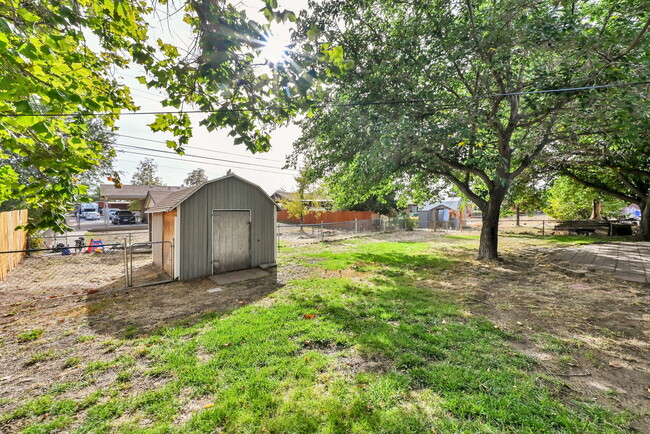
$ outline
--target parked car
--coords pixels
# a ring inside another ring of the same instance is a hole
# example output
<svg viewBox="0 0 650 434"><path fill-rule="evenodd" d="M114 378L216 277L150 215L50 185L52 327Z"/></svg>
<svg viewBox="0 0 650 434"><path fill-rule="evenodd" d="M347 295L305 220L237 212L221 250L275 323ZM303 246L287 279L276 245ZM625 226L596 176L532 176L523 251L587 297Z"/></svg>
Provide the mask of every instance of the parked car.
<svg viewBox="0 0 650 434"><path fill-rule="evenodd" d="M88 219L88 214L91 213L97 213L97 209L92 207L84 207L79 210L79 217L84 219Z"/></svg>
<svg viewBox="0 0 650 434"><path fill-rule="evenodd" d="M109 218L113 218L111 217L118 211L120 211L120 209L116 208L110 208L108 211Z"/></svg>
<svg viewBox="0 0 650 434"><path fill-rule="evenodd" d="M85 213L85 219L88 220L99 220L100 218L100 216L98 212L91 211Z"/></svg>
<svg viewBox="0 0 650 434"><path fill-rule="evenodd" d="M111 216L111 220L112 224L116 225L123 224L135 224L136 222L135 216L132 211L122 210L118 210Z"/></svg>

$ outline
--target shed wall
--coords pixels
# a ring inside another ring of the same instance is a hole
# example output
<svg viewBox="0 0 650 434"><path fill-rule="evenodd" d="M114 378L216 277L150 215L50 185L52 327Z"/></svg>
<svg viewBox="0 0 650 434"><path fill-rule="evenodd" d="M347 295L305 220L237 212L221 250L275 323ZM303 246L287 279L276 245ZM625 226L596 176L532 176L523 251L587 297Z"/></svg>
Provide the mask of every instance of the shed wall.
<svg viewBox="0 0 650 434"><path fill-rule="evenodd" d="M178 275L180 280L185 280L212 274L212 211L216 209L238 209L251 211L251 266L275 263L276 248L275 229L276 208L274 203L261 191L256 187L233 177L204 185L180 205L180 234L177 238L177 245L180 250Z"/></svg>
<svg viewBox="0 0 650 434"><path fill-rule="evenodd" d="M163 268L171 277L173 268L173 263L172 250L171 246L175 240L175 226L177 211L172 209L172 211L163 213L163 236L162 241L166 241L170 242L162 244L163 263L164 261Z"/></svg>
<svg viewBox="0 0 650 434"><path fill-rule="evenodd" d="M156 241L163 241L163 213L156 213L150 215L151 227L151 240L155 242ZM155 266L161 267L163 266L162 261L163 261L162 248L162 244L153 244L152 248L153 262Z"/></svg>

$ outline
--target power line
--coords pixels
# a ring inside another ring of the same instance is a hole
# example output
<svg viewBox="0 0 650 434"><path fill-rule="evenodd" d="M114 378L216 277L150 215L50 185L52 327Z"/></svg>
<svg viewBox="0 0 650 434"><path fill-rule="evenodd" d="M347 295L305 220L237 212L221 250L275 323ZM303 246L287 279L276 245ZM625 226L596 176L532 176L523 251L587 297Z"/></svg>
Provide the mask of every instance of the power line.
<svg viewBox="0 0 650 434"><path fill-rule="evenodd" d="M185 146L186 148L224 154L242 157L243 158L249 158L259 160L269 161L274 162L285 163L285 161L260 157L256 157L252 156L244 155L217 150L193 146ZM122 137L138 140L155 143L166 144L166 141L151 139L144 138L140 137L121 134L116 134L117 136Z"/></svg>
<svg viewBox="0 0 650 434"><path fill-rule="evenodd" d="M213 161L232 163L239 164L247 166L253 166L265 168L269 169L273 169L282 170L282 168L273 166L266 165L247 162L243 162L232 160L223 159L212 157L207 157L199 155L183 154L188 157L205 159ZM173 151L160 150L137 146L118 143L114 145L117 146L134 149L175 155L180 156L179 154ZM293 172L297 172L297 171L290 169L286 169Z"/></svg>
<svg viewBox="0 0 650 434"><path fill-rule="evenodd" d="M509 93L498 94L490 95L490 97L511 96L534 94L567 92L574 91L589 90L602 89L616 87L628 87L642 85L646 85L650 84L650 81L640 81L642 82L622 83L618 83L603 85L596 85L579 87L567 88L555 89L532 91L513 92Z"/></svg>
<svg viewBox="0 0 650 434"><path fill-rule="evenodd" d="M140 111L113 113L108 112L100 113L83 112L73 113L46 113L42 114L28 113L0 112L0 115L11 117L21 117L25 116L40 117L62 117L73 116L90 117L113 116L118 115L123 116L146 115L173 114L202 114L225 113L243 113L260 112L276 110L289 110L289 107L273 106L262 108L227 108L211 110L164 111ZM508 96L516 96L549 93L555 93L575 91L590 90L619 87L628 87L646 85L650 85L650 80L627 83L618 83L603 85L596 85L580 87L526 91L484 95L483 98L490 98ZM338 107L352 107L382 105L390 105L411 104L435 102L435 99L411 99L409 100L397 100L375 101L344 103L338 103L326 105L316 105L315 108ZM439 109L458 107L455 104L442 107Z"/></svg>
<svg viewBox="0 0 650 434"><path fill-rule="evenodd" d="M208 165L230 168L253 171L256 172L263 172L282 175L291 176L295 176L295 174L283 172L260 169L241 167L236 167L228 165L216 163L193 160L185 159L180 160L177 158L158 155L154 155L153 157L157 158L161 158L168 159L179 162L180 161ZM151 154L142 153L133 151L123 150L118 150L118 152L127 154L132 155L139 155L148 157L152 157Z"/></svg>

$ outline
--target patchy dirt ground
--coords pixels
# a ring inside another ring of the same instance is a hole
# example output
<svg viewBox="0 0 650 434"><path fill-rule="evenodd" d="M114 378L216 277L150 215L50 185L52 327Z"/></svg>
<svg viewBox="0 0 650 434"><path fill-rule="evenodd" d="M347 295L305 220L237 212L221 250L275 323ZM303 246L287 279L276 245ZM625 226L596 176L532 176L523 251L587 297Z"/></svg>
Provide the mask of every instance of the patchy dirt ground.
<svg viewBox="0 0 650 434"><path fill-rule="evenodd" d="M549 248L524 248L505 253L501 264L495 265L480 264L468 258L464 263L442 273L439 281L422 283L437 289L442 285L447 288L442 290L465 302L475 314L484 315L501 327L522 337L516 349L536 359L543 370L560 379L570 388L592 397L600 403L644 415L636 424L641 432L650 431L650 290L646 285L619 281L610 273L593 273L581 279L566 274L549 262Z"/></svg>
<svg viewBox="0 0 650 434"><path fill-rule="evenodd" d="M641 432L650 432L650 289L645 285L618 281L613 275L601 272L578 278L567 275L550 263L551 248L545 240L503 237L501 241L502 263L484 264L473 259L476 240L464 238L442 238L438 232L414 231L370 236L369 241L431 241L432 247L459 261L453 266L417 283L463 304L474 314L484 316L520 338L515 348L539 361L539 369L563 382L565 386L607 406L639 415L635 427ZM146 349L123 343L122 339L147 334L164 326L195 322L203 314L227 311L249 303L274 303L268 296L291 279L317 273L319 269L289 264L281 266L265 278L223 286L220 292L206 292L218 285L207 279L127 290L114 290L108 285L95 294L50 299L33 294L17 303L14 293L0 292L0 413L12 410L20 400L36 396L68 382L87 381L89 387L65 392L76 399L91 399L95 390L115 381L107 371L82 369L79 360L102 362L122 355L136 358L135 375L147 369ZM167 379L147 376L147 380L133 382L141 390L158 387ZM346 278L365 279L373 276L350 269L343 272Z"/></svg>

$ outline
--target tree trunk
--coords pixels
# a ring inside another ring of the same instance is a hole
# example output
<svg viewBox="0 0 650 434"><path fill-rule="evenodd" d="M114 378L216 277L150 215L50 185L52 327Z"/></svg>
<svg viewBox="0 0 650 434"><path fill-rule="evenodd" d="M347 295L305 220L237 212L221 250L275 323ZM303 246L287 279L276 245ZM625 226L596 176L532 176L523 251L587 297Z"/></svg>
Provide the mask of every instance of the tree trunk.
<svg viewBox="0 0 650 434"><path fill-rule="evenodd" d="M650 198L648 198L642 203L641 216L641 234L644 240L650 240Z"/></svg>
<svg viewBox="0 0 650 434"><path fill-rule="evenodd" d="M515 205L516 221L516 226L520 226L520 209L519 204L517 204Z"/></svg>
<svg viewBox="0 0 650 434"><path fill-rule="evenodd" d="M602 214L601 216L602 210L602 204L600 200L594 198L593 202L592 215L591 213L590 219L594 220L598 220L602 219Z"/></svg>
<svg viewBox="0 0 650 434"><path fill-rule="evenodd" d="M478 258L480 260L498 260L498 232L500 209L503 199L502 195L491 194L488 204L482 210L482 227L481 231Z"/></svg>

